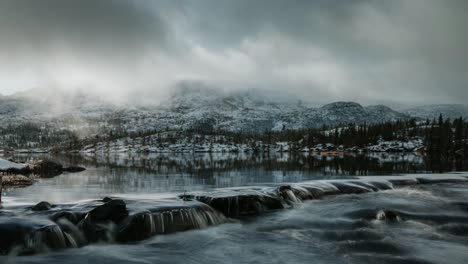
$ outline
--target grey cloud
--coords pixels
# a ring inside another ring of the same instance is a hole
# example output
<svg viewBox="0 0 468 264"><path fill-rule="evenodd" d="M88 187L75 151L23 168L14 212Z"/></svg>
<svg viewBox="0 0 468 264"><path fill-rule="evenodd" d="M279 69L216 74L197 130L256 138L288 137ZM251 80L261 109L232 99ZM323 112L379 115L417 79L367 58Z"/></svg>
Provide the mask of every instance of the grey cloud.
<svg viewBox="0 0 468 264"><path fill-rule="evenodd" d="M226 89L242 89L249 88L268 89L278 93L293 93L300 97L315 101L356 100L366 103L389 101L401 103L463 103L468 96L468 36L466 32L468 2L463 0L395 0L391 1L381 0L255 0L208 0L114 1L110 0L92 1L53 0L35 1L16 0L0 2L0 57L22 61L22 72L33 73L31 79L36 81L43 75L57 75L50 66L39 67L51 57L62 61L57 65L64 65L73 71L75 64L80 63L82 73L88 66L99 73L89 80L89 85L102 78L116 78L121 85L116 92L127 94L138 86L142 94L148 95L155 91L168 91L180 82L195 80ZM0 69L11 70L7 65L1 65Z"/></svg>
<svg viewBox="0 0 468 264"><path fill-rule="evenodd" d="M30 56L35 57L63 51L75 56L86 56L86 60L95 57L112 60L116 59L142 55L142 50L164 45L166 29L162 21L155 14L147 12L133 1L115 0L104 0L100 1L88 0L43 0L39 1L29 0L6 0L0 2L0 52L7 56Z"/></svg>

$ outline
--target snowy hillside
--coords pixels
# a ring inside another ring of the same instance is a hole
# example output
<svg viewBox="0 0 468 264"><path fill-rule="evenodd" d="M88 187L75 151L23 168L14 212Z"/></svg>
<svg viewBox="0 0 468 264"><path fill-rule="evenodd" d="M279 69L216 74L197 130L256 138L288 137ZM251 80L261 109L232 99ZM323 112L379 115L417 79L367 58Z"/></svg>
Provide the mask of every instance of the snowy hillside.
<svg viewBox="0 0 468 264"><path fill-rule="evenodd" d="M194 87L189 87L178 88L167 98L158 104L140 106L136 105L112 104L102 99L81 93L65 94L58 92L44 94L36 92L32 92L0 97L0 121L4 127L30 122L42 125L46 124L57 129L66 129L77 132L78 136L90 136L111 131L120 131L133 132L153 130L161 131L193 128L207 130L221 130L237 132L261 132L271 130L281 131L287 129L317 128L324 125L331 126L350 123L369 124L386 121L391 121L413 117L422 118L437 116L441 112L448 117L468 116L468 107L457 105L449 105L427 106L410 109L403 112L398 112L388 107L381 105L365 107L355 102L337 102L318 107L312 104L298 100L288 99L280 99L265 96L260 93L251 91L225 92L219 89Z"/></svg>

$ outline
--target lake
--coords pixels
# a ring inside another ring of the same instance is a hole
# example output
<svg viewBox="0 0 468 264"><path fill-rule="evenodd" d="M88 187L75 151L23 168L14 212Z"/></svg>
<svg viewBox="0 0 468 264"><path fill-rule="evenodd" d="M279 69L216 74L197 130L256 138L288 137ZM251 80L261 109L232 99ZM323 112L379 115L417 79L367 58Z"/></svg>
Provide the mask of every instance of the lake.
<svg viewBox="0 0 468 264"><path fill-rule="evenodd" d="M30 256L12 257L0 257L0 263L246 263L462 263L468 262L468 184L460 181L428 184L409 185L373 192L332 195L297 203L285 210L273 210L261 215L237 218L207 228L151 237L142 241L129 243L100 243ZM44 200L67 209L106 197L122 198L131 209L151 203L159 204L185 193L208 193L214 190L242 187L246 189L307 182L348 181L360 176L378 179L387 175L414 174L425 176L431 169L424 157L414 154L392 154L346 155L334 157L326 157L310 154L290 154L286 153L266 155L244 154L158 154L142 155L138 154L84 155L15 155L14 159L22 161L47 158L69 165L85 166L88 170L77 173L67 173L51 178L39 179L32 187L6 190L0 220L8 215L42 217L35 214L26 213L28 207ZM435 175L440 178L468 177L464 172L454 173L448 172ZM385 212L392 212L399 216L393 221L386 221ZM466 170L455 165L455 169Z"/></svg>

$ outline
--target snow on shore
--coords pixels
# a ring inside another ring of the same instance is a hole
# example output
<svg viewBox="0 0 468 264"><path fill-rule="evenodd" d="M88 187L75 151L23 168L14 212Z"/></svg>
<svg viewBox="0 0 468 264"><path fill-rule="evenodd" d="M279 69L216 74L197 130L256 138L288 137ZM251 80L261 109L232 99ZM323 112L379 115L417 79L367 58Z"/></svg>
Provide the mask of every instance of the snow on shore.
<svg viewBox="0 0 468 264"><path fill-rule="evenodd" d="M25 167L27 166L24 164L12 162L7 160L3 159L0 158L0 170L5 170L13 168L17 169L21 169Z"/></svg>

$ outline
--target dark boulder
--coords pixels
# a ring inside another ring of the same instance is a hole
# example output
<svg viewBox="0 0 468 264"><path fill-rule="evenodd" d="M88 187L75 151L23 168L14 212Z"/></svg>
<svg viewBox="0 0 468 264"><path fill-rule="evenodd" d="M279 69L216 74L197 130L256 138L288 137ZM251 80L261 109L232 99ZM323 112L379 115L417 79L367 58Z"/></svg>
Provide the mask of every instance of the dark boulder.
<svg viewBox="0 0 468 264"><path fill-rule="evenodd" d="M32 211L45 211L49 210L54 207L56 206L52 205L49 203L45 201L41 201L43 202L40 202L32 207L31 208Z"/></svg>
<svg viewBox="0 0 468 264"><path fill-rule="evenodd" d="M5 173L12 174L17 174L28 175L33 174L37 175L41 177L54 177L59 175L64 172L79 172L85 170L85 168L76 166L65 167L61 164L53 161L47 160L39 160L27 165L21 169L13 168L4 171Z"/></svg>
<svg viewBox="0 0 468 264"><path fill-rule="evenodd" d="M104 197L102 200L102 202L106 203L112 201L113 199L109 197Z"/></svg>
<svg viewBox="0 0 468 264"><path fill-rule="evenodd" d="M83 233L78 227L78 226L73 223L66 218L59 218L56 223L59 226L63 233L66 241L66 246L69 247L74 247L74 248L83 246L87 244L87 241Z"/></svg>
<svg viewBox="0 0 468 264"><path fill-rule="evenodd" d="M83 232L85 236L90 242L103 241L108 241L114 239L117 231L117 225L121 223L128 215L128 211L126 205L124 201L119 199L115 199L108 202L95 208L88 212L84 218L80 221L79 226Z"/></svg>
<svg viewBox="0 0 468 264"><path fill-rule="evenodd" d="M192 201L190 202L184 202L184 204L164 206L149 209L153 217L155 225L155 232L158 234L165 234L195 229L199 229L228 222L228 220L224 215L207 204L196 201Z"/></svg>
<svg viewBox="0 0 468 264"><path fill-rule="evenodd" d="M127 218L120 225L117 240L123 242L143 240L153 235L162 234L167 234L195 229L199 229L221 224L226 223L231 221L218 211L206 204L196 201L187 201L185 202L158 206L132 215Z"/></svg>
<svg viewBox="0 0 468 264"><path fill-rule="evenodd" d="M58 225L51 221L43 219L24 218L10 217L12 218L0 219L0 254L7 254L14 250L20 255L38 253L47 251L50 249L62 249L66 247L66 243L62 232Z"/></svg>
<svg viewBox="0 0 468 264"><path fill-rule="evenodd" d="M111 221L116 223L120 222L128 216L128 211L126 207L126 203L120 199L115 199L97 207L93 209L84 217L93 222Z"/></svg>
<svg viewBox="0 0 468 264"><path fill-rule="evenodd" d="M63 171L63 165L59 164L59 163L47 160L39 160L27 166L31 172L36 173L47 172L51 172L55 171L59 172Z"/></svg>
<svg viewBox="0 0 468 264"><path fill-rule="evenodd" d="M86 213L80 212L62 211L60 211L50 216L49 219L55 222L57 222L61 220L61 219L65 219L70 222L76 225L85 217Z"/></svg>
<svg viewBox="0 0 468 264"><path fill-rule="evenodd" d="M155 229L154 220L151 212L147 211L143 212L140 212L130 216L123 222L119 228L118 234L116 239L121 242L138 241L146 239L150 237L155 233Z"/></svg>
<svg viewBox="0 0 468 264"><path fill-rule="evenodd" d="M194 199L203 203L204 203L221 212L226 216L231 217L238 217L256 215L269 210L282 209L285 207L284 200L276 194L272 192L262 191L258 190L242 189L237 190L233 189L221 190L217 191L191 195L186 195L181 198L190 199Z"/></svg>

